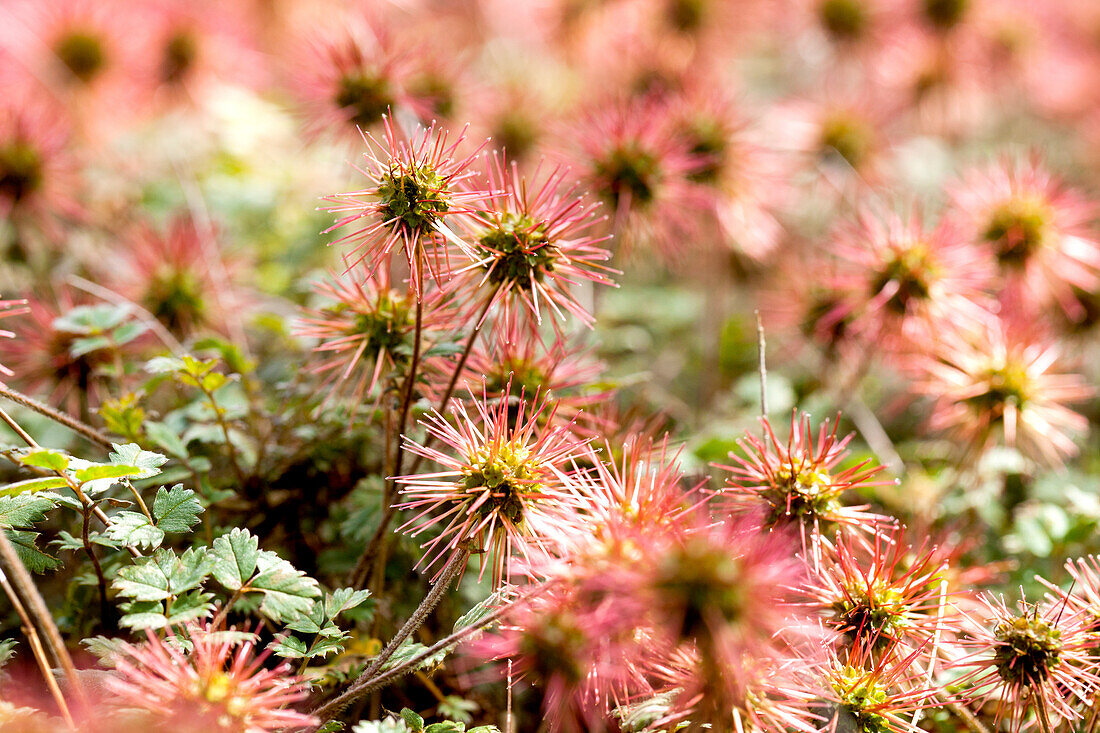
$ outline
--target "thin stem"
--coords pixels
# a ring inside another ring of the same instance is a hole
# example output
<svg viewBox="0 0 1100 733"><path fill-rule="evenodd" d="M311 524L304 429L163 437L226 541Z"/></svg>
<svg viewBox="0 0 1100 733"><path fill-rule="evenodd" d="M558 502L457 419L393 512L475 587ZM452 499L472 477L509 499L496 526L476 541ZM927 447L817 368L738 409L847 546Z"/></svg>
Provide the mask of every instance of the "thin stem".
<svg viewBox="0 0 1100 733"><path fill-rule="evenodd" d="M101 563L95 553L90 541L90 521L93 507L81 491L77 492L83 506L82 531L82 540L85 551L92 563L96 575L100 598L101 623L105 624L108 616L108 605L106 581Z"/></svg>
<svg viewBox="0 0 1100 733"><path fill-rule="evenodd" d="M311 713L320 719L322 724L333 718L353 702L371 693L374 689L366 689L367 685L375 682L372 678L393 655L406 639L424 623L429 615L439 603L449 588L452 580L464 570L471 553L468 548L464 548L454 556L443 570L441 576L403 626L352 685L341 695Z"/></svg>
<svg viewBox="0 0 1100 733"><path fill-rule="evenodd" d="M497 291L495 289L488 297L468 338L463 352L452 374L447 388L435 409L437 413L442 414L453 395L456 385L472 351L474 345L480 333L490 306ZM424 460L424 455L418 454L409 470L409 474L415 474ZM425 439L425 448L434 440L432 434L428 434ZM497 285L498 290L502 285Z"/></svg>
<svg viewBox="0 0 1100 733"><path fill-rule="evenodd" d="M72 689L77 692L78 697L83 700L83 690L76 675L74 666L51 614L28 572L16 553L14 547L4 531L0 531L0 570L12 585L28 612L28 617L33 619L52 658L63 671Z"/></svg>
<svg viewBox="0 0 1100 733"><path fill-rule="evenodd" d="M229 461L242 490L247 482L245 475L240 465L236 448L231 438L228 424L225 419L223 411L218 405L213 392L205 387L201 380L196 380L200 389L208 400L215 415L215 419L223 434L226 444Z"/></svg>
<svg viewBox="0 0 1100 733"><path fill-rule="evenodd" d="M0 396L35 411L68 428L97 444L108 449L113 447L112 441L94 428L75 418L63 413L11 388L0 381Z"/></svg>
<svg viewBox="0 0 1100 733"><path fill-rule="evenodd" d="M8 581L4 573L0 571L0 584L20 618L22 623L23 631L31 647L32 653L38 664L48 687L70 730L75 730L75 725L67 705L52 671L52 666L47 657L37 632L24 606Z"/></svg>
<svg viewBox="0 0 1100 733"><path fill-rule="evenodd" d="M1035 707L1040 724L1042 733L1053 733L1053 730L1046 707L1045 700L1042 696L1038 696L1035 698L1036 702Z"/></svg>
<svg viewBox="0 0 1100 733"><path fill-rule="evenodd" d="M760 385L760 393L761 413L762 417L766 418L768 414L767 393L766 345L765 334L759 310L755 312L758 341L758 369Z"/></svg>
<svg viewBox="0 0 1100 733"><path fill-rule="evenodd" d="M989 729L975 716L964 706L955 701L948 699L942 690L936 692L936 696L943 704L945 708L963 724L970 733L991 733Z"/></svg>
<svg viewBox="0 0 1100 733"><path fill-rule="evenodd" d="M242 596L247 584L246 584L235 590L232 595L217 613L210 625L211 628L218 628L225 619L231 606Z"/></svg>
<svg viewBox="0 0 1100 733"><path fill-rule="evenodd" d="M25 442L32 448L38 448L40 447L32 436L27 433L7 412L0 408L0 418L6 424Z"/></svg>

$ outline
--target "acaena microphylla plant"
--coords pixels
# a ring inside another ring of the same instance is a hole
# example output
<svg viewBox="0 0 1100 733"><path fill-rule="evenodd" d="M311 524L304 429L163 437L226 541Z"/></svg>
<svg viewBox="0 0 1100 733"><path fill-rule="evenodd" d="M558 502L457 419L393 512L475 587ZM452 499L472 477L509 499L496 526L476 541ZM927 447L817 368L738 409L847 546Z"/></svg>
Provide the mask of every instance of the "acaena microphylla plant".
<svg viewBox="0 0 1100 733"><path fill-rule="evenodd" d="M567 170L559 167L544 174L540 166L528 177L521 174L517 163L508 164L502 155L495 154L488 164L488 189L495 193L482 208L465 219L465 241L470 243L472 264L463 269L470 279L470 287L484 295L503 314L502 322L511 324L522 311L539 324L547 309L562 320L569 313L590 327L595 320L579 302L573 290L585 281L610 285L609 274L616 272L602 263L610 258L610 253L599 245L609 239L609 235L598 236L592 229L602 220L597 207L584 199L579 192L579 183L567 181Z"/></svg>
<svg viewBox="0 0 1100 733"><path fill-rule="evenodd" d="M1019 301L1035 305L1056 302L1073 318L1078 320L1085 315L1073 295L1073 287L1088 292L1100 285L1100 246L1089 226L1095 207L1079 193L1068 188L1044 168L1035 156L1026 161L1005 159L985 170L972 171L951 189L952 206L963 230L975 243L988 249L999 264L1005 280L1004 302Z"/></svg>
<svg viewBox="0 0 1100 733"><path fill-rule="evenodd" d="M824 730L864 733L917 733L923 729L916 725L919 711L942 704L936 698L937 689L930 684L917 660L925 652L918 648L903 657L878 658L865 646L858 642L846 651L832 655L824 673L823 685L826 698L834 707Z"/></svg>
<svg viewBox="0 0 1100 733"><path fill-rule="evenodd" d="M571 460L577 457L585 444L567 425L555 424L552 418L555 406L546 395L522 396L515 410L507 401L490 402L484 395L473 403L473 417L463 402L451 407L452 422L433 410L422 422L429 435L444 444L445 451L405 439L405 448L444 467L442 471L396 477L402 487L400 509L416 512L400 529L414 536L431 529L435 535L425 543L426 553L418 564L429 568L445 557L448 563L466 547L481 554L481 574L492 564L494 586L506 577L505 568L514 553L525 556L551 553L556 537L568 528L578 502L568 478Z"/></svg>
<svg viewBox="0 0 1100 733"><path fill-rule="evenodd" d="M1093 392L1080 376L1059 370L1060 346L1017 317L998 319L977 331L946 331L940 334L941 345L933 354L916 362L922 374L914 389L935 399L928 427L951 434L972 455L980 454L997 443L1016 448L1027 457L1044 464L1059 465L1079 450L1072 438L1088 429L1088 421L1066 405L1086 400Z"/></svg>
<svg viewBox="0 0 1100 733"><path fill-rule="evenodd" d="M776 434L769 420L763 417L764 439L749 432L736 442L744 455L730 453L731 465L715 465L730 473L723 488L717 491L717 501L735 514L759 513L763 528L769 529L796 526L801 533L804 546L815 546L837 527L859 534L873 534L878 528L894 523L889 517L869 512L866 505L848 506L841 500L846 491L858 487L887 485L892 482L874 478L883 470L883 466L873 466L869 459L847 467L840 466L847 456L846 446L855 434L838 437L839 420L822 422L815 433L808 414L793 414L785 445Z"/></svg>
<svg viewBox="0 0 1100 733"><path fill-rule="evenodd" d="M896 658L927 647L941 625L942 606L946 600L937 578L943 567L935 563L935 551L909 547L900 532L880 532L875 535L869 552L865 543L853 541L842 533L831 549L823 555L823 562L811 572L803 590L812 600L809 605L820 613L827 627L843 635L853 646L865 649L878 655L889 654Z"/></svg>
<svg viewBox="0 0 1100 733"><path fill-rule="evenodd" d="M943 222L929 228L916 211L904 216L867 207L860 212L855 222L841 226L830 249L841 259L841 270L832 283L833 288L848 295L835 311L825 316L826 322L845 323L852 334L870 344L882 345L894 351L911 350L915 345L933 341L943 319L977 327L989 318L993 303L988 294L994 275L993 264L950 223Z"/></svg>
<svg viewBox="0 0 1100 733"><path fill-rule="evenodd" d="M379 141L369 132L362 132L368 150L364 154L365 166L355 168L369 180L367 188L326 197L328 211L340 216L327 233L350 225L353 230L336 240L335 244L354 243L352 267L366 261L369 270L374 271L387 260L394 249L400 246L404 251L410 271L413 291L420 296L423 267L428 267L436 280L442 282L449 273L448 242L459 242L447 221L472 211L471 205L486 198L486 192L469 187L469 179L475 175L471 165L477 156L477 150L463 156L461 149L465 140L465 130L449 143L449 132L434 126L420 129L409 139L394 128L395 120L387 115L383 121L384 141ZM469 245L459 245L470 256L474 253Z"/></svg>
<svg viewBox="0 0 1100 733"><path fill-rule="evenodd" d="M416 302L411 291L391 288L387 271L381 268L371 274L348 269L343 275L334 274L314 287L316 292L330 302L318 309L308 311L296 328L296 335L320 341L313 350L320 355L320 362L310 370L324 378L322 387L331 390L327 399L344 392L354 405L374 394L376 405L386 390L376 391L381 383L387 389L397 385L390 384L391 378L400 378L407 368L416 335ZM421 321L420 339L430 344L453 326L455 313L452 303L439 290L428 288L421 297L425 307Z"/></svg>
<svg viewBox="0 0 1100 733"><path fill-rule="evenodd" d="M957 625L957 645L971 652L952 661L951 667L970 669L955 682L962 687L966 701L978 707L996 699L996 723L1007 717L1014 732L1025 726L1030 712L1037 719L1044 733L1052 731L1052 720L1074 721L1081 717L1080 706L1100 684L1096 671L1096 636L1093 630L1094 617L1088 612L1073 608L1064 598L1055 598L1041 604L1031 604L1022 599L1017 609L1009 608L1002 595L980 594L980 611L973 613L961 611L954 619Z"/></svg>
<svg viewBox="0 0 1100 733"><path fill-rule="evenodd" d="M154 730L170 730L185 733L267 733L294 727L316 725L316 719L287 707L304 699L308 693L308 685L292 674L288 663L270 668L264 665L269 653L255 654L253 636L215 627L209 622L184 624L179 635L163 639L147 631L148 640L141 644L123 644L114 658L117 672L106 681L109 689L117 695L120 706L148 711Z"/></svg>

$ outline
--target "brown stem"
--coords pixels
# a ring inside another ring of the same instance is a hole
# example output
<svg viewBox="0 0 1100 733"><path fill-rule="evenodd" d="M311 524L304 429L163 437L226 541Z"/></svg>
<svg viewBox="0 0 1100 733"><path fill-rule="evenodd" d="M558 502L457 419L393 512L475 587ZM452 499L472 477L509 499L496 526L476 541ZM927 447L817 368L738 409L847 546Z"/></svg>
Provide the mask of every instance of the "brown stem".
<svg viewBox="0 0 1100 733"><path fill-rule="evenodd" d="M52 671L52 665L47 657L36 630L24 606L8 581L4 573L0 572L0 584L20 618L22 623L23 631L31 647L32 653L38 664L48 687L70 730L75 730L75 725L67 705Z"/></svg>
<svg viewBox="0 0 1100 733"><path fill-rule="evenodd" d="M471 553L466 547L460 551L450 560L437 581L407 621L381 652L375 657L367 668L345 692L328 703L313 711L312 715L318 717L323 724L337 715L350 704L372 692L376 688L366 689L368 685L374 682L372 678L392 656L406 639L424 623L448 590L452 580L464 570Z"/></svg>
<svg viewBox="0 0 1100 733"><path fill-rule="evenodd" d="M1036 702L1035 707L1040 724L1042 733L1053 733L1053 728L1052 728L1045 702L1045 699L1041 696L1036 696L1035 698Z"/></svg>
<svg viewBox="0 0 1100 733"><path fill-rule="evenodd" d="M0 396L21 405L33 410L70 429L102 447L109 449L113 447L111 440L94 428L75 418L59 411L11 388L0 381Z"/></svg>
<svg viewBox="0 0 1100 733"><path fill-rule="evenodd" d="M4 531L0 530L0 571L10 582L26 608L29 617L34 619L35 625L42 635L42 640L51 657L63 671L73 690L83 699L83 690L77 678L74 666L51 614L27 570L19 559L14 547Z"/></svg>
<svg viewBox="0 0 1100 733"><path fill-rule="evenodd" d="M92 563L96 575L100 598L101 623L106 624L108 616L107 584L100 561L96 555L90 541L89 531L92 512L92 507L81 491L77 493L83 504L82 540L85 551Z"/></svg>
<svg viewBox="0 0 1100 733"><path fill-rule="evenodd" d="M226 444L229 461L237 479L240 490L244 490L247 481L244 473L240 465L236 448L230 436L229 427L212 391L203 386L201 380L196 380L199 384L199 388L207 398L214 413L216 421L222 431Z"/></svg>

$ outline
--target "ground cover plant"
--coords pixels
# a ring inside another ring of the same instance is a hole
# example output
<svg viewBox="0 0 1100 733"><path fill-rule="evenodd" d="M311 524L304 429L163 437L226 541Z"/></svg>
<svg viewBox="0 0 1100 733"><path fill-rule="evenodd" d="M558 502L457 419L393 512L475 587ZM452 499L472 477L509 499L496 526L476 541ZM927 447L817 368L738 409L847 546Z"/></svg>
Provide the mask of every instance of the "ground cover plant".
<svg viewBox="0 0 1100 733"><path fill-rule="evenodd" d="M0 19L0 731L448 733L735 731L739 733L1095 733L1100 727L1100 486L1097 322L1100 318L1100 5L1088 0L245 0L4 0Z"/></svg>

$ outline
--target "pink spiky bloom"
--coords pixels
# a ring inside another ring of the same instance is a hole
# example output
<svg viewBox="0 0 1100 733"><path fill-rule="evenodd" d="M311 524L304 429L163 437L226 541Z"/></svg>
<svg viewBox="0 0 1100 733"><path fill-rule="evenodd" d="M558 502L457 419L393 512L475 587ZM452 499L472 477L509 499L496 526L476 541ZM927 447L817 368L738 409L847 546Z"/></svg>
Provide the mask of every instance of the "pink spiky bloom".
<svg viewBox="0 0 1100 733"><path fill-rule="evenodd" d="M1000 440L1033 459L1051 465L1059 465L1078 450L1071 436L1087 431L1088 421L1065 405L1087 399L1094 392L1079 375L1058 372L1060 348L1034 332L1029 325L1012 319L1000 319L977 331L941 333L936 357L923 358L916 364L923 376L914 389L935 399L929 423L930 429L948 432L973 453L981 453Z"/></svg>
<svg viewBox="0 0 1100 733"><path fill-rule="evenodd" d="M1062 598L1038 606L1020 600L1018 611L1010 610L1002 596L981 594L978 599L982 609L974 615L960 610L957 645L971 652L952 661L951 667L971 669L954 683L964 687L967 702L980 707L992 699L997 699L996 726L1007 716L1014 732L1023 728L1028 709L1047 719L1046 729L1051 730L1049 720L1055 717L1071 722L1082 717L1077 706L1087 703L1100 682L1095 670L1098 659L1095 648L1094 616L1074 609Z"/></svg>
<svg viewBox="0 0 1100 733"><path fill-rule="evenodd" d="M245 303L239 288L234 287L233 277L244 269L239 258L226 256L220 246L213 228L202 227L189 213L179 213L172 217L163 231L148 223L137 223L124 233L119 255L106 260L100 266L100 281L144 308L172 332L187 337L206 327L226 333L228 320L243 310Z"/></svg>
<svg viewBox="0 0 1100 733"><path fill-rule="evenodd" d="M936 551L910 547L899 532L876 534L869 552L864 542L855 542L843 535L838 538L832 551L825 553L823 563L812 572L803 590L812 600L809 605L820 613L829 628L852 639L854 644L876 652L891 652L895 658L913 651L923 651L942 623L942 607L946 597L946 588L941 590L941 575L945 566L936 564Z"/></svg>
<svg viewBox="0 0 1100 733"><path fill-rule="evenodd" d="M420 130L411 141L395 130L392 118L387 115L383 120L384 144L367 131L362 133L368 149L364 154L366 167L354 167L370 181L368 188L325 197L331 205L325 209L341 216L325 233L349 226L354 230L335 240L335 244L354 243L352 267L365 261L372 272L388 260L395 246L402 246L410 269L412 287L419 298L421 291L422 268L426 266L438 283L449 274L446 241L459 241L446 221L471 212L470 205L486 198L485 192L465 188L468 179L476 174L470 167L477 156L477 151L459 158L459 150L465 139L465 130L452 142L448 142L449 133L434 126ZM471 253L470 245L460 243L460 247Z"/></svg>
<svg viewBox="0 0 1100 733"><path fill-rule="evenodd" d="M302 103L307 133L313 137L330 132L358 140L361 130L376 129L386 115L410 109L411 99L406 91L410 57L396 47L389 28L381 19L369 14L343 18L345 25L336 34L326 33L304 40L297 54L292 82L293 90Z"/></svg>
<svg viewBox="0 0 1100 733"><path fill-rule="evenodd" d="M617 271L603 264L611 254L599 245L611 237L592 234L593 227L602 220L596 207L588 204L578 192L579 182L568 182L566 169L558 167L544 174L540 165L529 178L522 176L515 162L509 166L500 154L495 153L488 167L488 187L494 194L486 205L465 220L466 239L472 247L468 253L473 263L461 270L469 276L471 288L489 293L490 306L502 310L504 324L512 324L522 310L540 325L544 311L551 311L561 320L569 313L591 328L595 319L582 306L572 291L583 282L611 284L608 275Z"/></svg>
<svg viewBox="0 0 1100 733"><path fill-rule="evenodd" d="M643 592L649 592L653 633L645 663L655 675L681 687L666 722L681 720L710 724L719 730L734 730L738 719L779 721L791 714L787 705L770 706L760 692L761 684L769 685L768 677L796 659L809 666L822 653L827 641L793 600L791 586L799 584L805 565L795 558L793 539L780 533L762 534L751 524L725 522L701 527L687 534L662 531L642 545L643 557L640 569ZM693 661L684 675L669 674L669 663L685 656ZM770 682L786 689L781 674ZM805 720L796 720L794 727L806 731ZM777 700L793 701L795 697L780 695Z"/></svg>
<svg viewBox="0 0 1100 733"><path fill-rule="evenodd" d="M512 608L500 626L470 645L470 655L501 661L508 659L516 676L542 688L544 717L550 730L574 733L606 730L611 705L650 688L634 663L641 631L635 624L640 615L630 618L620 596L600 591L594 577L582 577L566 582L552 581L542 590Z"/></svg>
<svg viewBox="0 0 1100 733"><path fill-rule="evenodd" d="M157 722L188 733L267 733L290 727L318 725L317 719L286 707L307 698L309 685L292 675L287 663L271 668L263 667L270 653L254 654L254 640L242 640L241 635L212 628L208 622L184 625L185 634L178 640L188 642L192 649L184 652L174 639L164 640L147 631L148 642L140 645L123 644L115 657L116 674L108 678L107 684L119 697L122 705L149 711Z"/></svg>
<svg viewBox="0 0 1100 733"><path fill-rule="evenodd" d="M490 399L516 400L521 394L552 393L558 405L555 417L569 421L577 417L582 409L607 399L610 393L607 389L589 387L605 369L604 364L596 360L589 349L568 342L560 335L548 344L529 324L514 323L511 327L495 329L487 344L483 338L474 347L458 380L459 384L480 384L483 391ZM453 359L438 360L429 389L436 401L442 399L457 362Z"/></svg>
<svg viewBox="0 0 1100 733"><path fill-rule="evenodd" d="M841 227L830 249L841 259L841 271L834 279L834 288L850 295L837 310L825 316L826 322L844 322L853 334L868 342L883 345L893 351L910 350L912 344L933 342L943 320L978 325L989 318L993 303L988 295L994 276L993 263L974 247L949 223L943 222L929 230L915 211L906 217L864 208L854 224Z"/></svg>
<svg viewBox="0 0 1100 733"><path fill-rule="evenodd" d="M373 274L349 271L318 284L314 290L332 303L320 309L308 311L294 331L299 336L321 341L314 349L322 358L310 371L323 377L322 387L330 391L326 401L345 391L352 404L362 403L367 396L376 395L376 405L385 390L375 393L378 384L407 365L416 331L415 312L416 304L411 292L392 290L384 268ZM454 310L437 289L425 292L420 336L429 343L452 326Z"/></svg>
<svg viewBox="0 0 1100 733"><path fill-rule="evenodd" d="M702 164L702 158L691 154L687 144L676 132L668 103L650 97L627 104L621 104L607 108L588 117L580 137L580 158L590 190L609 207L612 218L612 230L620 240L620 247L629 247L644 243L652 244L665 254L674 258L695 228L695 215L705 207L705 201L690 177Z"/></svg>
<svg viewBox="0 0 1100 733"><path fill-rule="evenodd" d="M1033 156L1026 160L1006 159L988 169L972 171L950 190L952 204L969 238L990 250L1000 266L1005 280L1004 302L1043 305L1056 301L1075 321L1084 318L1083 306L1074 298L1074 288L1090 293L1100 287L1100 246L1090 229L1096 208L1079 193L1066 187Z"/></svg>
<svg viewBox="0 0 1100 733"><path fill-rule="evenodd" d="M839 417L833 421L825 420L817 429L816 438L808 414L794 412L786 443L781 443L767 418L762 418L765 439L749 433L736 441L744 456L731 453L732 465L715 465L731 473L724 487L718 491L718 500L736 514L761 513L763 526L768 529L794 524L800 528L803 544L809 541L815 548L834 527L841 527L861 534L874 533L878 528L894 523L890 518L867 511L868 505L846 506L841 502L842 495L853 488L888 485L890 481L872 480L884 467L872 465L869 459L843 469L841 465L848 454L846 447L855 433L838 438Z"/></svg>
<svg viewBox="0 0 1100 733"><path fill-rule="evenodd" d="M701 493L705 480L689 485L678 464L681 449L670 450L667 436L659 440L640 435L629 437L619 451L613 451L611 444L606 442L599 456L594 452L590 458L592 465L588 470L578 472L573 479L578 492L587 498L584 510L593 517L596 535L613 527L630 527L643 534L660 527L689 528L692 522L691 515L702 507L710 498Z"/></svg>
<svg viewBox="0 0 1100 733"><path fill-rule="evenodd" d="M722 240L732 249L755 261L764 260L778 245L783 229L775 214L788 196L790 172L779 154L765 144L740 108L717 91L721 84L704 82L695 83L689 92L676 102L673 115L679 122L690 152L698 158L697 167L687 175L701 192Z"/></svg>
<svg viewBox="0 0 1100 733"><path fill-rule="evenodd" d="M404 485L399 509L413 510L417 513L399 529L413 536L440 525L442 530L422 546L427 549L417 566L430 567L448 555L448 563L468 545L481 554L481 576L491 561L494 585L500 585L508 561L515 553L529 559L533 553L545 556L552 552L553 540L568 529L578 503L568 481L568 463L578 456L585 441L578 439L568 425L555 424L553 416L556 406L538 394L528 398L522 395L517 406L505 401L492 402L485 397L472 401L475 413L472 418L463 402L451 406L453 424L434 410L421 423L430 435L451 449L445 452L405 439L406 449L444 466L444 471L397 477L397 482Z"/></svg>
<svg viewBox="0 0 1100 733"><path fill-rule="evenodd" d="M857 643L841 653L833 653L824 674L823 686L826 690L825 697L834 706L824 731L850 730L879 733L920 733L923 729L917 725L919 711L943 705L937 697L939 688L932 685L919 661L925 650L915 648L906 657L875 657L869 646Z"/></svg>
<svg viewBox="0 0 1100 733"><path fill-rule="evenodd" d="M0 319L21 315L29 313L29 308L25 299L14 299L12 300L0 300ZM15 338L16 334L12 331L5 329L0 329L0 338ZM8 376L13 376L14 372L2 364L0 364L0 374Z"/></svg>
<svg viewBox="0 0 1100 733"><path fill-rule="evenodd" d="M76 184L75 164L67 150L69 134L59 109L32 98L8 100L0 111L0 217L6 218L19 227L31 226L45 232L58 241L63 236L59 220L78 218L82 211L73 195Z"/></svg>

